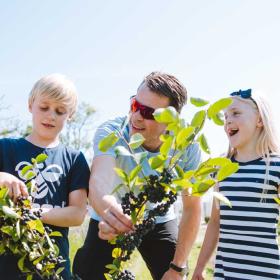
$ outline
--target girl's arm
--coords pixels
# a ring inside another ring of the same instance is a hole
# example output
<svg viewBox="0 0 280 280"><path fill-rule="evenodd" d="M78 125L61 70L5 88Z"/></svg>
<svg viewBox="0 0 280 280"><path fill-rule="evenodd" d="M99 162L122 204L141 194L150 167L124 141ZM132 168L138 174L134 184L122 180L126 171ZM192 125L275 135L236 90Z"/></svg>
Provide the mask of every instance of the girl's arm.
<svg viewBox="0 0 280 280"><path fill-rule="evenodd" d="M62 208L54 208L46 212L43 212L41 220L44 223L56 226L64 227L77 226L81 225L84 219L86 212L87 198L87 194L86 189L77 189L79 190L72 191L69 195L69 206Z"/></svg>
<svg viewBox="0 0 280 280"><path fill-rule="evenodd" d="M220 217L220 213L217 204L218 203L214 198L213 202L211 216L210 220L208 224L203 243L198 259L196 267L193 275L192 280L199 280L204 279L202 275L204 269L212 254L216 247L218 241L219 235Z"/></svg>

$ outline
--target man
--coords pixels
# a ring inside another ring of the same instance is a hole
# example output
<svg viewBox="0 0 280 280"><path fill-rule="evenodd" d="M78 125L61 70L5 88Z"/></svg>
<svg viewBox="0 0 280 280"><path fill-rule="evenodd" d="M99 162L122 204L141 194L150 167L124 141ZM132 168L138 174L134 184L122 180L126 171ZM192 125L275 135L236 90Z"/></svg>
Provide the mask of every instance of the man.
<svg viewBox="0 0 280 280"><path fill-rule="evenodd" d="M93 209L86 239L82 248L78 251L74 261L74 272L84 280L104 280L104 273L109 271L104 266L112 262L112 252L113 246L106 241L114 238L117 234L133 230L130 218L123 213L120 203L120 196L111 195L112 191L119 182L114 170L114 166L121 168L127 172L131 171L135 166L133 159L127 156L116 156L113 148L104 153L98 150L98 144L102 138L114 131L121 131L127 140L120 139L117 145L125 146L130 136L136 133L141 133L145 139L140 151L148 151L148 158L156 155L161 145L160 135L165 133L166 125L155 121L152 114L155 109L173 106L179 113L187 100L187 92L185 88L174 76L158 72L153 72L145 78L139 87L136 96L132 98L128 124L125 124L124 118L118 118L101 125L97 130L94 141L94 156L91 173L89 197L89 201ZM155 228L144 237L140 247L138 248L152 275L154 280L184 280L185 269L188 256L198 231L200 220L200 198L182 195L183 211L179 229L173 207L169 211L164 217L157 217ZM181 162L183 170L195 169L200 161L200 151L196 143L187 149L185 153L186 161ZM144 160L142 169L146 177L155 172L149 168L148 162Z"/></svg>

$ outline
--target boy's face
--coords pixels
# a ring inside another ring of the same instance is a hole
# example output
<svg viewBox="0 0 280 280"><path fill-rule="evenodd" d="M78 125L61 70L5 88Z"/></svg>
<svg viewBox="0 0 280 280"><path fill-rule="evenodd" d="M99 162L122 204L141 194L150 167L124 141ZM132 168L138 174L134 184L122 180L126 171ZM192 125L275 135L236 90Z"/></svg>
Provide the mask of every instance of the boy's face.
<svg viewBox="0 0 280 280"><path fill-rule="evenodd" d="M65 104L56 101L47 97L39 96L35 98L33 103L29 105L29 110L32 114L33 129L32 132L33 137L35 136L38 140L45 141L49 142L57 140L59 134L63 128L66 121L69 119L70 113Z"/></svg>

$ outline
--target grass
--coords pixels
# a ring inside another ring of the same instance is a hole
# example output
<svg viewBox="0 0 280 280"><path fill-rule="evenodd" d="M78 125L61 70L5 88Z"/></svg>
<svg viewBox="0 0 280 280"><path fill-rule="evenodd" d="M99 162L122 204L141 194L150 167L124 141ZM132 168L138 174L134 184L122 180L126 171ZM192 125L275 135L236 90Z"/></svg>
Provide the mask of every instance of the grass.
<svg viewBox="0 0 280 280"><path fill-rule="evenodd" d="M136 277L136 280L152 280L151 276L140 254L136 250L133 254L130 261L127 264L127 268L133 272ZM69 234L70 242L70 257L72 263L73 258L78 248L81 247L86 234L87 226L88 222L86 221L82 227L74 228L71 229ZM195 267L201 246L201 241L203 238L205 230L205 227L202 227L198 238L198 242L194 244L193 248L191 252L189 260L190 272L190 277L187 279L191 279L191 276ZM213 270L211 265L207 265L206 271L205 280L213 279Z"/></svg>

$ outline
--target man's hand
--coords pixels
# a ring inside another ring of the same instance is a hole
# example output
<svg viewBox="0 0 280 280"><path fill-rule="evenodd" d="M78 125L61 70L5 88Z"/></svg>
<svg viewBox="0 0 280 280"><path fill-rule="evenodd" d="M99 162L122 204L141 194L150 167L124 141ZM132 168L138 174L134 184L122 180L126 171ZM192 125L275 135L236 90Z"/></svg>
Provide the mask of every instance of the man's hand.
<svg viewBox="0 0 280 280"><path fill-rule="evenodd" d="M2 172L0 172L0 186L4 186L8 188L9 192L8 194L15 202L19 196L28 196L28 191L26 185L20 180L16 177L8 173Z"/></svg>
<svg viewBox="0 0 280 280"><path fill-rule="evenodd" d="M133 225L131 220L129 216L123 213L122 207L121 206L116 200L114 196L110 195L106 195L103 197L103 201L104 205L106 205L105 209L101 214L101 216L103 220L99 224L99 237L102 239L109 240L113 238L118 234L128 232L133 230Z"/></svg>
<svg viewBox="0 0 280 280"><path fill-rule="evenodd" d="M167 270L161 279L162 280L183 280L187 279L186 276L182 276L177 272L170 268L171 269Z"/></svg>

